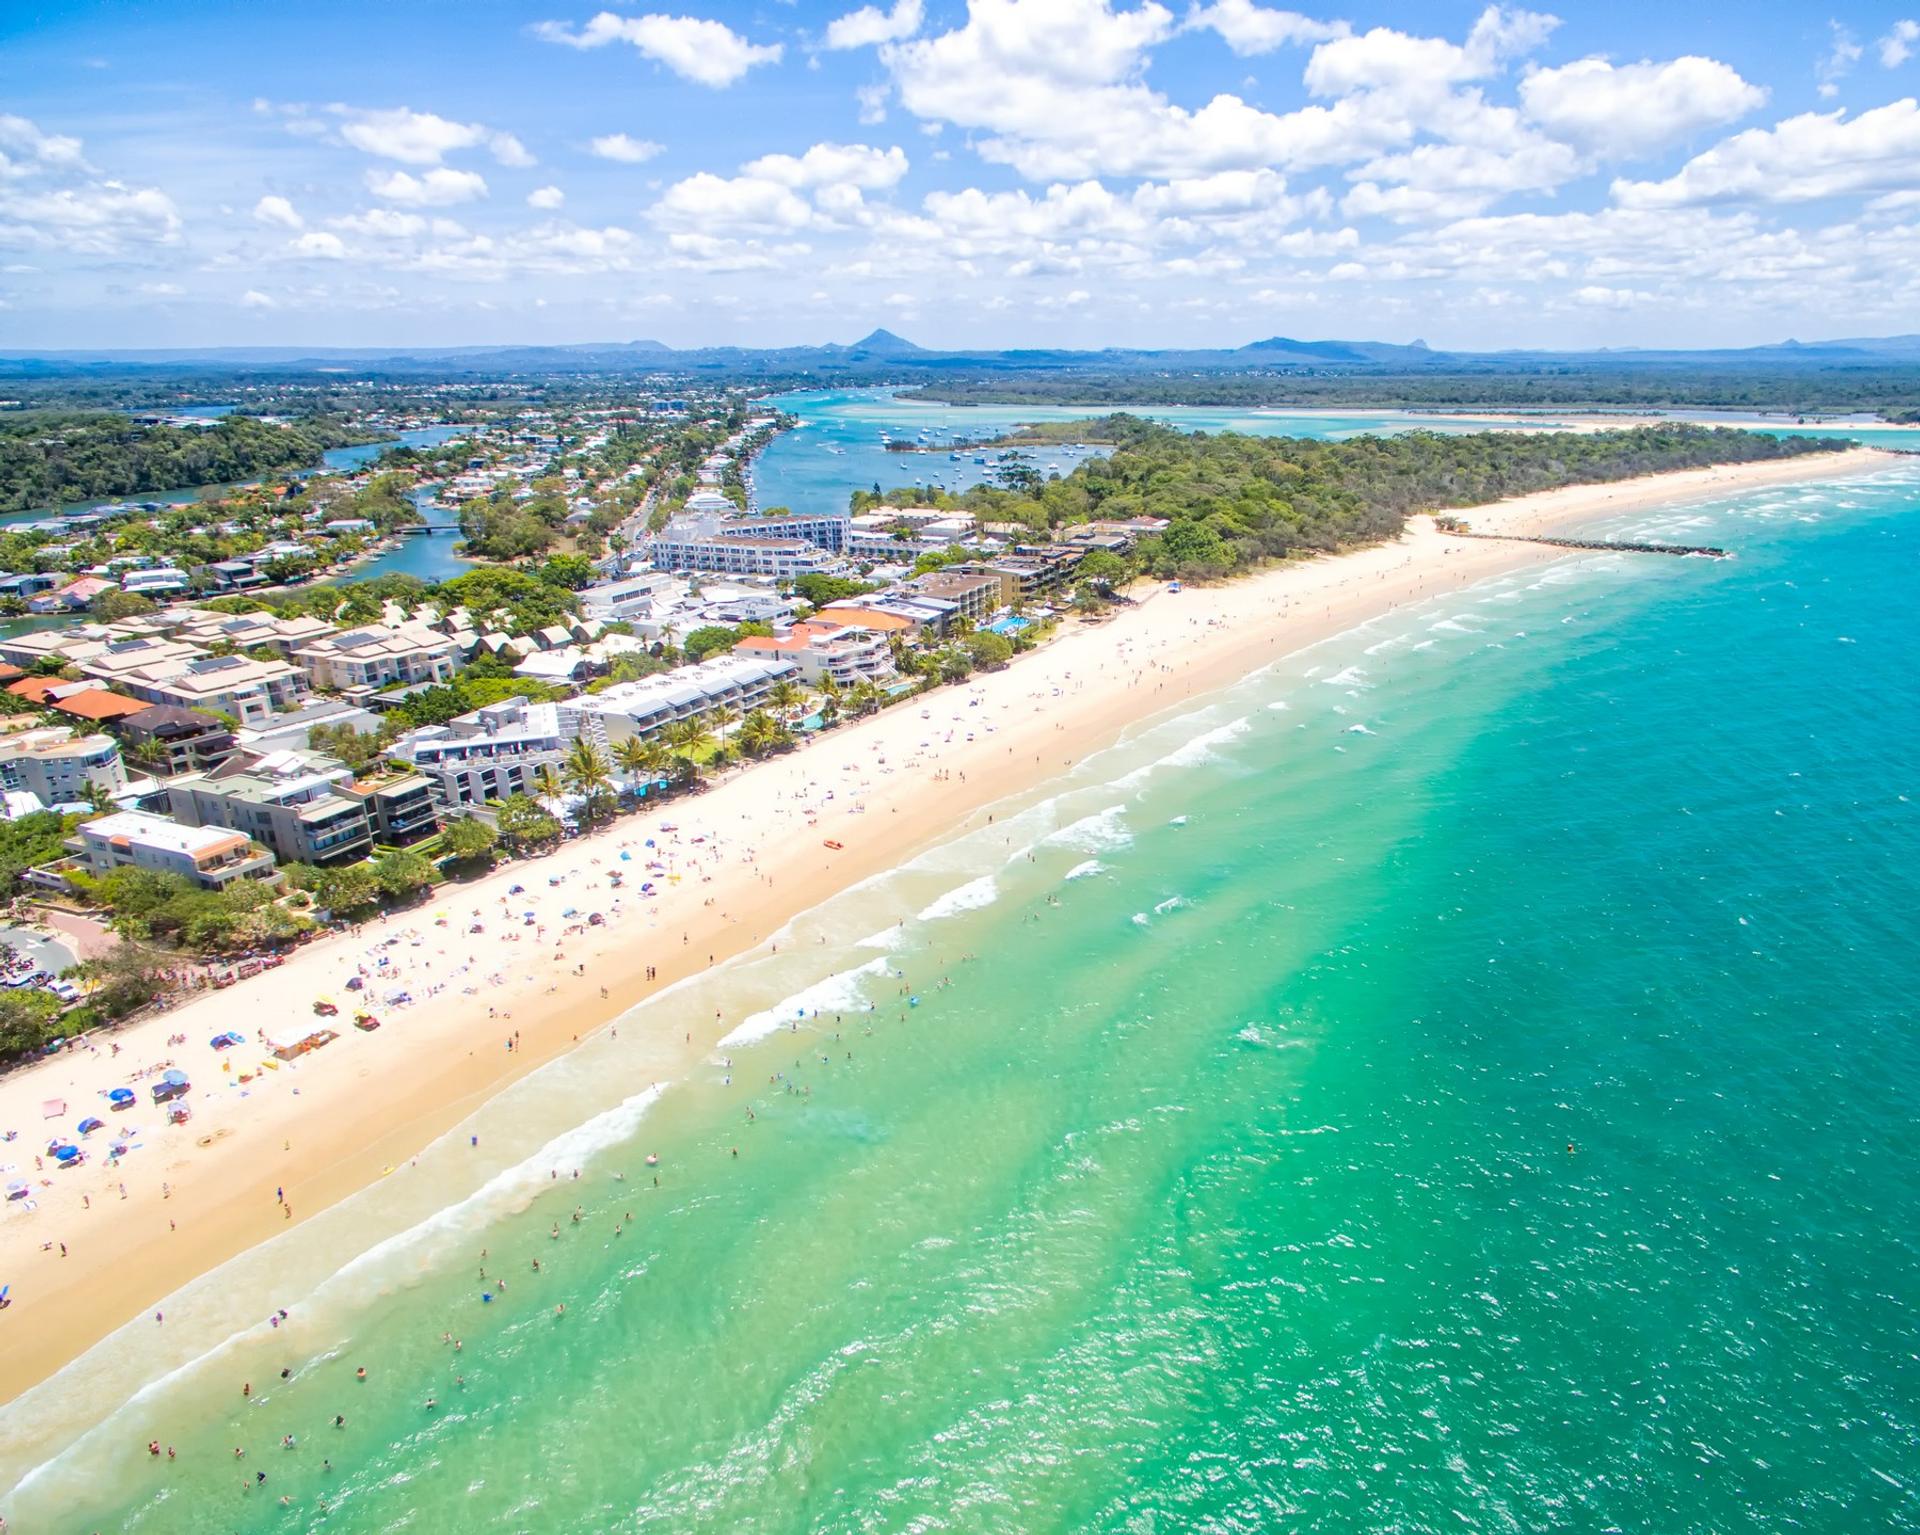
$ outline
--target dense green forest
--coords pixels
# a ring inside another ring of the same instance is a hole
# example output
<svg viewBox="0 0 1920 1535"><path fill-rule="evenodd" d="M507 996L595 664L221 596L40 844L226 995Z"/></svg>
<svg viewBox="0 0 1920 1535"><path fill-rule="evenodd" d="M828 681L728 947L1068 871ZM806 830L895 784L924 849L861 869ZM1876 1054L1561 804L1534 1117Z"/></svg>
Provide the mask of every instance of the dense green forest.
<svg viewBox="0 0 1920 1535"><path fill-rule="evenodd" d="M961 404L1104 406L1194 405L1249 408L1290 406L1435 409L1568 410L1718 409L1803 414L1871 411L1896 421L1920 418L1920 367L1898 367L1793 371L1669 369L1650 367L1633 369L1544 368L1525 372L1461 371L1429 374L1265 372L1126 372L959 375L904 392L902 398Z"/></svg>
<svg viewBox="0 0 1920 1535"><path fill-rule="evenodd" d="M319 464L324 444L302 430L274 425L251 417L230 416L207 428L142 426L117 413L38 413L0 418L0 511L7 512L99 498L138 496L177 488L231 482L278 470Z"/></svg>
<svg viewBox="0 0 1920 1535"><path fill-rule="evenodd" d="M954 495L917 488L888 493L884 501L962 507L989 521L1024 523L1038 535L1088 519L1167 518L1170 527L1140 542L1139 564L1158 575L1200 578L1225 575L1261 560L1335 549L1393 536L1412 514L1482 505L1502 498L1574 484L1613 481L1666 470L1826 453L1848 445L1839 439L1773 436L1741 430L1683 425L1585 433L1419 433L1360 437L1344 441L1183 432L1119 414L1096 421L1051 424L1067 440L1116 442L1115 452L1027 490L979 486Z"/></svg>

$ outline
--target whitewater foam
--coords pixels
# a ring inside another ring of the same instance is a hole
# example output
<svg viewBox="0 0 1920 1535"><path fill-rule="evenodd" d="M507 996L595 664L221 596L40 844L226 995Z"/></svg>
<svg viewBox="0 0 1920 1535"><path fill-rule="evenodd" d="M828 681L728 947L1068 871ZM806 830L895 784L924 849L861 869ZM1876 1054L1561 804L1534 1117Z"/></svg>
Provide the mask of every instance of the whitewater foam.
<svg viewBox="0 0 1920 1535"><path fill-rule="evenodd" d="M1088 859L1069 870L1063 878L1068 881L1076 880L1094 875L1103 872L1106 867L1097 859Z"/></svg>
<svg viewBox="0 0 1920 1535"><path fill-rule="evenodd" d="M769 1036L787 1025L828 1012L847 1010L867 1005L864 985L868 979L889 973L890 960L885 956L836 973L783 999L769 1008L752 1014L719 1041L721 1049L752 1043Z"/></svg>
<svg viewBox="0 0 1920 1535"><path fill-rule="evenodd" d="M1124 824L1126 805L1114 805L1082 818L1042 838L1040 845L1062 847L1093 853L1112 851L1130 845L1134 838Z"/></svg>
<svg viewBox="0 0 1920 1535"><path fill-rule="evenodd" d="M992 875L984 875L945 893L917 913L917 921L934 921L991 905L999 896L998 884Z"/></svg>

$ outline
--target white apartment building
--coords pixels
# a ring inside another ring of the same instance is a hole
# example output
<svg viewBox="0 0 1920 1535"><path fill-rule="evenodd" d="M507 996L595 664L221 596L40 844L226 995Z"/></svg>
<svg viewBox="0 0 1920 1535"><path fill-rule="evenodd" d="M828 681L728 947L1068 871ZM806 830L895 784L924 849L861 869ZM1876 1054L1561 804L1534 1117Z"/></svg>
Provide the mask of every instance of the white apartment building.
<svg viewBox="0 0 1920 1535"><path fill-rule="evenodd" d="M240 878L265 878L276 874L275 859L242 833L214 826L184 826L166 817L128 810L80 824L67 844L96 876L128 866L182 876L205 889L218 890Z"/></svg>
<svg viewBox="0 0 1920 1535"><path fill-rule="evenodd" d="M397 626L371 625L322 638L292 651L291 660L303 670L315 688L332 691L374 690L392 683L444 683L452 679L456 666L456 642L423 623L409 621Z"/></svg>
<svg viewBox="0 0 1920 1535"><path fill-rule="evenodd" d="M606 742L574 706L512 698L438 725L421 727L393 743L389 755L406 761L430 783L436 803L445 808L481 804L517 794L534 794L541 767L549 767L558 772L572 743L585 731L598 745Z"/></svg>
<svg viewBox="0 0 1920 1535"><path fill-rule="evenodd" d="M576 711L592 721L591 732L598 740L614 745L629 738L650 738L677 721L703 716L723 707L744 713L761 705L777 682L799 678L799 668L786 657L734 655L628 682L569 701L560 708Z"/></svg>

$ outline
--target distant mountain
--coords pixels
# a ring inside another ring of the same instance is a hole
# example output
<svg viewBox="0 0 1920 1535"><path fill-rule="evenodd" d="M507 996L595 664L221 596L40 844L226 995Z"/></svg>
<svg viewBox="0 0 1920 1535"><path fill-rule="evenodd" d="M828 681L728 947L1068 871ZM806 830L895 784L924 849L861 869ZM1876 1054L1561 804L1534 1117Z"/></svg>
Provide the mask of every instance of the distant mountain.
<svg viewBox="0 0 1920 1535"><path fill-rule="evenodd" d="M851 352L888 356L925 355L925 349L884 328L877 328L847 349Z"/></svg>
<svg viewBox="0 0 1920 1535"><path fill-rule="evenodd" d="M1681 367L1727 370L1881 369L1920 365L1920 335L1781 343L1743 349L1448 352L1414 344L1272 336L1236 348L943 350L928 348L878 327L853 343L767 348L731 346L679 349L651 339L565 344L420 348L254 347L79 351L23 351L0 357L0 378L45 378L145 371L180 374L414 376L485 378L666 372L681 376L832 383L920 382L939 375L1071 374L1080 377L1167 373L1347 375L1486 374L1564 370L1657 370Z"/></svg>

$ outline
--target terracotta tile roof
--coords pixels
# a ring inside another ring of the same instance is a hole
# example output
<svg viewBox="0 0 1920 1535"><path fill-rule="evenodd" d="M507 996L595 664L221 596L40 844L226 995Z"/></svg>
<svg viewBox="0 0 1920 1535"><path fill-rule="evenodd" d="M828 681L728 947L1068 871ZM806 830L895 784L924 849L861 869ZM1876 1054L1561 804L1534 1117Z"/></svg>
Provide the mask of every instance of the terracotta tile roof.
<svg viewBox="0 0 1920 1535"><path fill-rule="evenodd" d="M67 695L51 702L50 706L58 711L95 721L116 719L143 712L150 706L145 703L101 689L93 689Z"/></svg>

